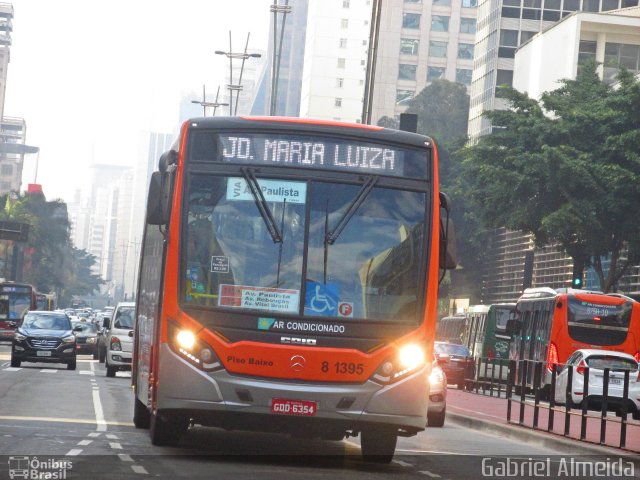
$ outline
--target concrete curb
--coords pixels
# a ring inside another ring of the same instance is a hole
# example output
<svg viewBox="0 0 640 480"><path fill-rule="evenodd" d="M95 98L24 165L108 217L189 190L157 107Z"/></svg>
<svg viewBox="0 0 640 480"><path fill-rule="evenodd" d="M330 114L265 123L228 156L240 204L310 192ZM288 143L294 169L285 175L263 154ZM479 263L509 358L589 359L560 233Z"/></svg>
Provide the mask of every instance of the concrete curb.
<svg viewBox="0 0 640 480"><path fill-rule="evenodd" d="M595 455L636 456L639 454L632 451L597 445L570 438L562 437L558 435L535 430L531 428L499 423L489 420L481 419L447 411L447 420L457 425L512 439L529 443L535 443L546 448L558 450L558 454L579 455L591 454Z"/></svg>

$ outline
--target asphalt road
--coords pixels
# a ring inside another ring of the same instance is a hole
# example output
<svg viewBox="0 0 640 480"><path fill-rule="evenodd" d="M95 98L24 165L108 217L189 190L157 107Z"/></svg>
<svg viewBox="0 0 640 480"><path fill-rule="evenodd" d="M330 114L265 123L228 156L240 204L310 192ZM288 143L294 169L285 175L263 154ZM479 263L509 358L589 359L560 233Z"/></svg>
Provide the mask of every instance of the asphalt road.
<svg viewBox="0 0 640 480"><path fill-rule="evenodd" d="M166 478L274 478L323 478L358 479L381 478L391 475L395 478L419 478L460 479L483 478L482 459L486 457L509 457L523 459L538 455L545 458L562 452L494 436L448 423L444 428L431 428L414 437L400 439L394 462L389 465L373 465L362 462L357 438L340 442L294 439L285 436L226 431L201 427L191 428L177 448L152 447L147 431L135 429L132 424L132 397L129 373L119 372L115 378L106 378L104 366L88 357L79 357L77 371L67 371L63 365L25 363L19 370L9 367L9 346L3 343L0 347L0 479L9 478L10 468L15 475L23 472L27 461L40 472L41 478L110 479L155 477ZM46 476L57 472L57 477Z"/></svg>

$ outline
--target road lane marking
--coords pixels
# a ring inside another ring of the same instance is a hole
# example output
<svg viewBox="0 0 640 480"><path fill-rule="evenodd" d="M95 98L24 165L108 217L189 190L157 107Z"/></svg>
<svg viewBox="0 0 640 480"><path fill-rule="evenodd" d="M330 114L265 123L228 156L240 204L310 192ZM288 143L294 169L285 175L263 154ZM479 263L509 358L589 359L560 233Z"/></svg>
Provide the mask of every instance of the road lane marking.
<svg viewBox="0 0 640 480"><path fill-rule="evenodd" d="M103 409L101 403L98 389L94 389L92 392L93 396L93 402L96 419L97 431L107 431L107 425L104 418Z"/></svg>
<svg viewBox="0 0 640 480"><path fill-rule="evenodd" d="M468 455L467 453L455 452L446 451L438 450L429 450L407 449L396 449L395 451L398 453L422 454L433 454L452 455L456 455L463 456Z"/></svg>
<svg viewBox="0 0 640 480"><path fill-rule="evenodd" d="M0 420L22 421L45 422L75 423L96 425L96 420L79 419L69 418L43 417L15 416L3 415L0 416ZM134 426L133 422L124 422L110 421L106 422L106 425L119 426ZM3 426L15 428L15 425L0 425ZM28 429L33 427L24 427Z"/></svg>
<svg viewBox="0 0 640 480"><path fill-rule="evenodd" d="M82 449L73 449L66 453L66 456L75 456L79 455L82 451Z"/></svg>
<svg viewBox="0 0 640 480"><path fill-rule="evenodd" d="M86 370L83 370L79 371L79 374L84 375L95 375L95 373L94 371Z"/></svg>
<svg viewBox="0 0 640 480"><path fill-rule="evenodd" d="M442 477L438 474L426 470L424 471L420 471L419 473L426 475L432 478L440 478Z"/></svg>
<svg viewBox="0 0 640 480"><path fill-rule="evenodd" d="M119 438L116 435L112 434L106 434L106 438L113 440L117 440Z"/></svg>
<svg viewBox="0 0 640 480"><path fill-rule="evenodd" d="M135 465L131 466L131 467L134 472L140 474L148 474L148 472L143 466Z"/></svg>
<svg viewBox="0 0 640 480"><path fill-rule="evenodd" d="M133 460L131 456L127 454L118 454L118 458L119 457L121 461L126 462L133 462Z"/></svg>
<svg viewBox="0 0 640 480"><path fill-rule="evenodd" d="M102 434L98 432L91 432L87 435L90 437L95 438L100 436Z"/></svg>
<svg viewBox="0 0 640 480"><path fill-rule="evenodd" d="M85 446L89 445L94 441L92 440L83 440L79 442L78 443L77 445L81 446Z"/></svg>
<svg viewBox="0 0 640 480"><path fill-rule="evenodd" d="M95 363L93 362L91 362L90 365L90 370L92 373L93 375L95 372L95 366L94 368Z"/></svg>
<svg viewBox="0 0 640 480"><path fill-rule="evenodd" d="M0 366L5 367L9 365L9 362L6 362L4 363Z"/></svg>
<svg viewBox="0 0 640 480"><path fill-rule="evenodd" d="M409 463L399 460L393 460L393 463L395 463L404 467L412 467L413 465Z"/></svg>
<svg viewBox="0 0 640 480"><path fill-rule="evenodd" d="M58 371L59 370L51 369L42 369L41 368L40 373L57 373Z"/></svg>
<svg viewBox="0 0 640 480"><path fill-rule="evenodd" d="M7 367L9 368L5 368L3 371L13 372L17 371L22 370L22 368L14 367Z"/></svg>
<svg viewBox="0 0 640 480"><path fill-rule="evenodd" d="M120 443L116 442L109 442L110 447L113 449L122 449L122 447Z"/></svg>

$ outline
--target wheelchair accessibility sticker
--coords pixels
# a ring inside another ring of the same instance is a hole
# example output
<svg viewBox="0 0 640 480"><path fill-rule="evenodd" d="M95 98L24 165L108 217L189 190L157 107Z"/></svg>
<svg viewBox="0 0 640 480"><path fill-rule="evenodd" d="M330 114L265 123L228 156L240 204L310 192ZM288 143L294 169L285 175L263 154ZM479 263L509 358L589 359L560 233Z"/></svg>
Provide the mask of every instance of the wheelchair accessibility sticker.
<svg viewBox="0 0 640 480"><path fill-rule="evenodd" d="M329 284L323 284L311 281L308 281L306 285L305 306L304 311L306 315L327 316L338 316L339 294L339 289L337 284L327 283Z"/></svg>

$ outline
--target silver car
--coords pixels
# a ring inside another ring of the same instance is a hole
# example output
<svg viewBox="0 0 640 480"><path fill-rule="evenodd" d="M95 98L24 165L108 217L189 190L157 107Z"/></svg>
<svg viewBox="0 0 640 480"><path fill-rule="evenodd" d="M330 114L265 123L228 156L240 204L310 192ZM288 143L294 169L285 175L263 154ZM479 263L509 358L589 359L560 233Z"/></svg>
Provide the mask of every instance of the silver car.
<svg viewBox="0 0 640 480"><path fill-rule="evenodd" d="M443 369L434 361L432 369L429 379L430 386L427 419L427 425L430 427L443 427L445 422L446 410L447 382L447 378Z"/></svg>
<svg viewBox="0 0 640 480"><path fill-rule="evenodd" d="M107 377L114 377L117 371L130 371L132 363L133 339L133 332L135 313L135 302L120 302L116 307L107 327L104 335L104 339L106 350L105 363L106 373Z"/></svg>

